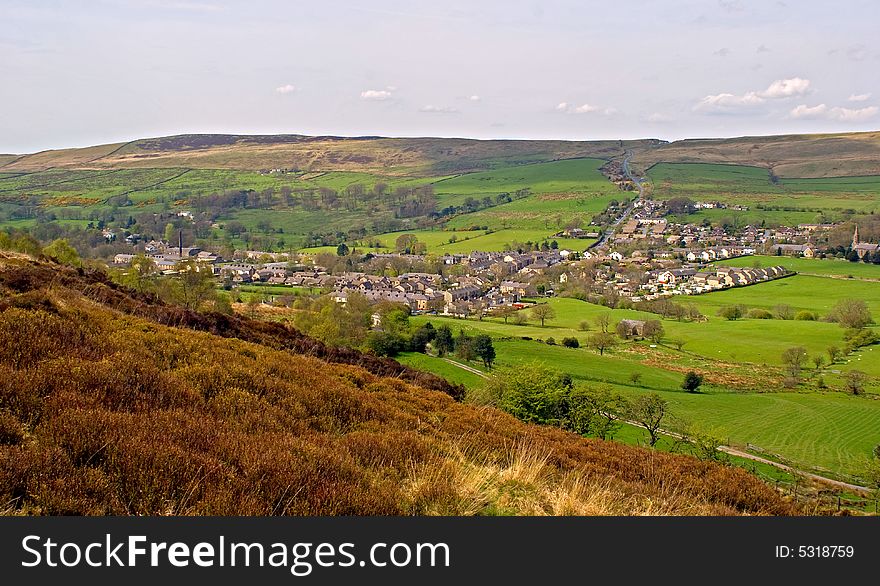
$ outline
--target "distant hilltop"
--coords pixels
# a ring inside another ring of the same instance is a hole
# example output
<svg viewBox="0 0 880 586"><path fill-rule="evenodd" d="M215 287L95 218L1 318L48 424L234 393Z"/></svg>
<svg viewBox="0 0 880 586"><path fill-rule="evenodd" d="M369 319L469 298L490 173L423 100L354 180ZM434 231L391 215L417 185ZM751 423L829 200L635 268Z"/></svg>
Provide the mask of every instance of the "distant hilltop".
<svg viewBox="0 0 880 586"><path fill-rule="evenodd" d="M483 170L501 166L583 157L621 159L628 150L633 152L633 165L643 170L658 162L690 162L750 165L769 169L775 177L815 177L880 175L880 132L769 136L709 139L691 139L669 142L658 139L579 141L551 140L482 140L459 138L392 138L376 136L344 137L339 136L191 134L152 138L81 148L51 150L22 155L0 155L0 172L33 172L56 168L75 169L167 168L262 170L282 168L312 171L380 172L386 175L445 175Z"/></svg>

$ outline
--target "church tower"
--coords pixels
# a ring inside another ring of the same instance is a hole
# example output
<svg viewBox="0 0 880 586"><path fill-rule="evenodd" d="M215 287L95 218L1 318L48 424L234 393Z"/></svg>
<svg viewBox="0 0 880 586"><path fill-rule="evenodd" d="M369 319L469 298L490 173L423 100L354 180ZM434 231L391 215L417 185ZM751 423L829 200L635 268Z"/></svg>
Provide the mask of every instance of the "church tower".
<svg viewBox="0 0 880 586"><path fill-rule="evenodd" d="M852 244L852 248L856 248L859 243L860 240L859 235L859 228L857 223L855 226Z"/></svg>

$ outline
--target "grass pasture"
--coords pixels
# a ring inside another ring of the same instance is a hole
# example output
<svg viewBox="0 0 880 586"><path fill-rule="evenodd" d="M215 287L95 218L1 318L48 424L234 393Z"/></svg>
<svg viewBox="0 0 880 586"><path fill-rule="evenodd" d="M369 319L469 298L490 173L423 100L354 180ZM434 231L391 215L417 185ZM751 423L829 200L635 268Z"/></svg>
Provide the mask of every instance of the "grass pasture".
<svg viewBox="0 0 880 586"><path fill-rule="evenodd" d="M746 212L728 209L706 210L687 216L688 221L713 220L728 217L743 224L765 221L771 224L794 224L814 221L819 212L835 217L843 210L853 210L864 213L880 210L880 200L876 197L880 190L880 176L813 178L785 178L772 180L767 169L740 165L693 163L658 163L649 169L648 174L652 182L655 198L688 197L695 200L723 202L750 206Z"/></svg>

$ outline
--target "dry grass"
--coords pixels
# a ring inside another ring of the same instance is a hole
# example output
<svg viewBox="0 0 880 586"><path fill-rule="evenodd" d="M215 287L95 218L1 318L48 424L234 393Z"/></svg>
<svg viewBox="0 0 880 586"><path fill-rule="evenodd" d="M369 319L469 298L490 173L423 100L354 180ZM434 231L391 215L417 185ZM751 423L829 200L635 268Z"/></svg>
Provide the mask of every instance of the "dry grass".
<svg viewBox="0 0 880 586"><path fill-rule="evenodd" d="M462 404L446 394L345 364L333 364L283 348L278 337L264 338L270 345L158 324L141 306L142 318L108 308L101 299L126 308L118 297L87 295L70 285L91 286L56 267L48 275L30 264L21 272L22 259L6 257L0 270L0 510L8 514L274 515L545 514L793 514L797 509L766 485L741 470L686 457L578 437L558 429L527 425L495 409ZM235 331L252 336L243 320ZM167 317L168 308L159 307L154 315ZM40 275L39 288L28 279Z"/></svg>

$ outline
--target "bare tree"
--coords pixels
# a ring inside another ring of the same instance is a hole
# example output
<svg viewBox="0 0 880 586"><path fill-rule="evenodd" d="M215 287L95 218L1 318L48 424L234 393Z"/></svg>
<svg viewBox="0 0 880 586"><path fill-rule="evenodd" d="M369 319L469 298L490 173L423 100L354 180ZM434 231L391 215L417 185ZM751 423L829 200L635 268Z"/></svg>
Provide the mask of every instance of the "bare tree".
<svg viewBox="0 0 880 586"><path fill-rule="evenodd" d="M608 329L610 324L610 313L603 313L596 316L595 321L596 326L600 329L602 333L608 333Z"/></svg>
<svg viewBox="0 0 880 586"><path fill-rule="evenodd" d="M530 312L532 318L539 320L541 324L541 328L545 326L545 320L553 320L556 316L555 311L549 304L543 303L533 307Z"/></svg>

